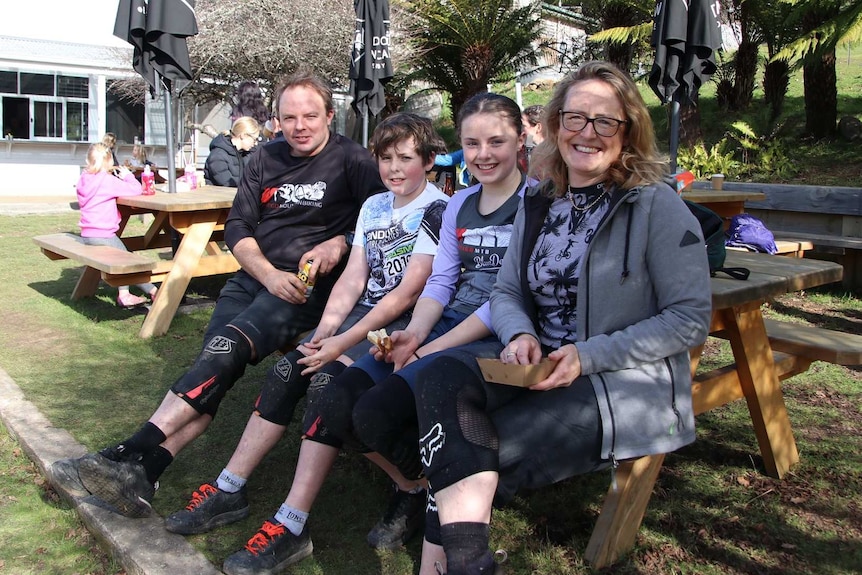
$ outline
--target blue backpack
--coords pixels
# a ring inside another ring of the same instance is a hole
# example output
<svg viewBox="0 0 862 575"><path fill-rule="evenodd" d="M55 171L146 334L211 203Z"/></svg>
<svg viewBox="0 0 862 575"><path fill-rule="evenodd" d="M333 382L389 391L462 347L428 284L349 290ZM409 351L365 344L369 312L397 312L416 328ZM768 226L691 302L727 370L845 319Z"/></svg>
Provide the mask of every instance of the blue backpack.
<svg viewBox="0 0 862 575"><path fill-rule="evenodd" d="M744 213L733 216L727 235L726 246L733 247L741 247L752 251L771 254L776 254L778 250L776 246L773 233L767 228L761 220L748 214Z"/></svg>

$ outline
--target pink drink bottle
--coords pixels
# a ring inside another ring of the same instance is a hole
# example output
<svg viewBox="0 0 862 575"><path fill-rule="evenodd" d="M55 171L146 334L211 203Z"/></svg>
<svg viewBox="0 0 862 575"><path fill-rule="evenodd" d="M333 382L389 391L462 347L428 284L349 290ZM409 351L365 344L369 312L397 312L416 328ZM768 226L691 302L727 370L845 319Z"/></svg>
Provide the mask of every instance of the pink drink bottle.
<svg viewBox="0 0 862 575"><path fill-rule="evenodd" d="M154 195L155 193L154 180L155 176L151 169L149 165L146 165L143 172L141 176L142 190L142 195Z"/></svg>

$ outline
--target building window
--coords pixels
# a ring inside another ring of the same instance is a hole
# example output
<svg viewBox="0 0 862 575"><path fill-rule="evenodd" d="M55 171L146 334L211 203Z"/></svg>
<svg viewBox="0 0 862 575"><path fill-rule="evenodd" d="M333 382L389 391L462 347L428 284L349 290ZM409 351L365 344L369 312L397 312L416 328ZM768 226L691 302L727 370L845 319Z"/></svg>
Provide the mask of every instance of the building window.
<svg viewBox="0 0 862 575"><path fill-rule="evenodd" d="M88 140L89 112L89 89L90 79L86 77L24 72L0 71L0 95L3 110L2 119L2 134L10 134L17 139L40 139L82 141Z"/></svg>

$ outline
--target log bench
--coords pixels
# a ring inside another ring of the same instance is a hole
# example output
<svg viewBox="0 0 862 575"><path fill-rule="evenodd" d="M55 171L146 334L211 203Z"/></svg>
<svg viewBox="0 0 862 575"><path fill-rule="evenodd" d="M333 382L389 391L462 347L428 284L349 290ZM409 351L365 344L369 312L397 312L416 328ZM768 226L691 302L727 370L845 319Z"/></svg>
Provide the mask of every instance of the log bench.
<svg viewBox="0 0 862 575"><path fill-rule="evenodd" d="M141 282L142 277L158 273L163 263L133 252L129 252L108 246L96 246L84 244L79 236L69 233L57 233L33 237L33 241L50 260L71 259L83 264L85 268L72 293L71 299L75 300L93 295L97 289L99 281L103 280L109 285L116 287Z"/></svg>
<svg viewBox="0 0 862 575"><path fill-rule="evenodd" d="M610 487L585 552L585 559L597 569L613 563L630 550L633 546L663 461L666 454L657 454L621 462L616 472L616 485ZM823 361L844 365L862 365L862 336L799 324L764 319L778 378L782 380L806 371L813 361ZM744 397L735 365L730 365L694 375L692 389L694 413L698 415ZM692 351L692 372L696 370L702 347ZM722 338L722 332L711 334Z"/></svg>

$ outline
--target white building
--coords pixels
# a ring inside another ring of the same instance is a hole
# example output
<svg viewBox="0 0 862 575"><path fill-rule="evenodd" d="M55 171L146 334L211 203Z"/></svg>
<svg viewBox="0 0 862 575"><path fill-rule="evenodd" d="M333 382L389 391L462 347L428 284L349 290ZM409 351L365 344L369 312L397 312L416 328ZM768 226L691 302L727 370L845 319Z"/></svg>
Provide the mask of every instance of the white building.
<svg viewBox="0 0 862 575"><path fill-rule="evenodd" d="M132 104L120 100L108 90L111 82L124 77L133 77L131 45L112 35L118 0L89 0L85 3L62 0L30 0L13 14L6 12L0 22L0 184L0 196L72 196L89 144L100 140L106 132L114 132L119 140L115 152L121 162L130 156L135 138L145 143L152 161L162 167L167 165L165 150L165 114L163 99L153 101L148 95L145 105ZM199 155L191 153L192 147L208 151L209 137L189 143L187 158L197 160ZM227 114L223 122L202 118L220 129L226 127Z"/></svg>

